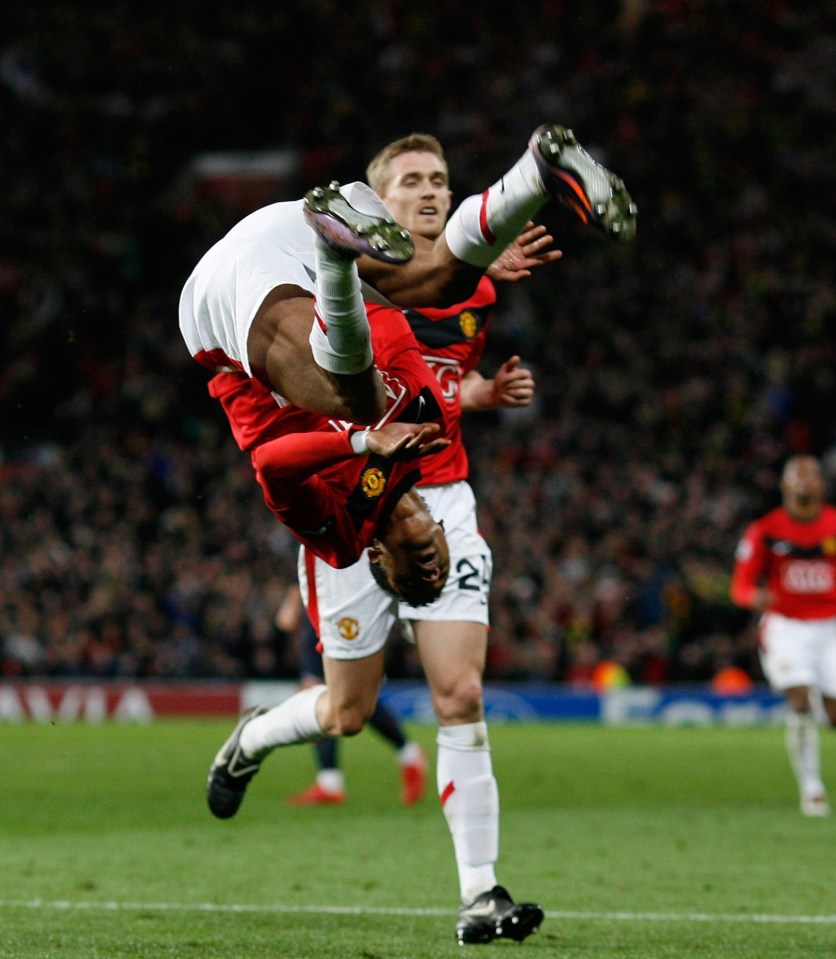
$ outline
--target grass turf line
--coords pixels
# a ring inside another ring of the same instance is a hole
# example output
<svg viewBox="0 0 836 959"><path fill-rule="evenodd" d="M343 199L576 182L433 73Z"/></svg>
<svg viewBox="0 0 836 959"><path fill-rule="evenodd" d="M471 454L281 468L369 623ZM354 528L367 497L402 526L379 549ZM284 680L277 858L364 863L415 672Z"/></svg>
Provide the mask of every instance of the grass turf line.
<svg viewBox="0 0 836 959"><path fill-rule="evenodd" d="M2 733L6 774L0 787L0 955L13 959L56 959L69 956L148 957L338 957L434 959L460 953L452 934L458 893L449 837L434 795L409 810L399 806L397 769L392 752L370 733L343 745L350 800L342 808L288 809L282 799L307 784L314 770L310 748L297 746L270 756L235 820L218 823L207 812L203 792L207 768L230 722L163 721L149 726L4 726ZM538 956L671 959L698 954L706 959L823 956L832 945L834 820L808 820L800 815L780 729L620 729L567 725L507 725L492 728L493 755L502 799L500 878L519 899L535 899L548 911L542 930L520 948ZM823 735L825 775L834 770L834 736ZM433 752L434 729L415 727L415 735ZM34 902L68 904L67 908L31 907Z"/></svg>

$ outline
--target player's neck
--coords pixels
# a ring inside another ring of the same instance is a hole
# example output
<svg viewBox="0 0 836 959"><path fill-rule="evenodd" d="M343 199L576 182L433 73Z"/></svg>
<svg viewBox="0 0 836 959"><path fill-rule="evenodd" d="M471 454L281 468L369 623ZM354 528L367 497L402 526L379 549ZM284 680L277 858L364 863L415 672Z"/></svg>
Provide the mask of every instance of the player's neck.
<svg viewBox="0 0 836 959"><path fill-rule="evenodd" d="M811 505L799 506L800 505L787 506L786 510L791 519L797 522L804 523L811 523L818 519L822 510L822 503L816 503Z"/></svg>
<svg viewBox="0 0 836 959"><path fill-rule="evenodd" d="M409 488L400 498L391 513L392 520L402 521L426 512L426 505L420 495L414 488Z"/></svg>

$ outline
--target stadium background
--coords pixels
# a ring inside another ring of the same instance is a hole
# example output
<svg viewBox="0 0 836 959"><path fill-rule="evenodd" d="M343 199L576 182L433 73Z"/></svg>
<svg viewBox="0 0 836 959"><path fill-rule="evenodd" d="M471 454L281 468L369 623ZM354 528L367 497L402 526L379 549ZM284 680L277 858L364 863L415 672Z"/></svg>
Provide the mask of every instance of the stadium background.
<svg viewBox="0 0 836 959"><path fill-rule="evenodd" d="M570 124L587 147L623 176L640 208L639 237L629 249L612 246L557 211L546 215L565 260L503 293L484 372L515 351L536 371L540 396L531 414L485 415L466 424L480 520L496 555L489 679L585 682L602 659L620 662L636 685L708 680L729 664L760 678L749 617L731 607L726 591L735 542L746 521L777 501L777 472L791 451L820 454L834 478L834 166L836 91L835 5L737 0L535 3L516 13L494 1L422 9L400 2L241 3L41 3L7 10L0 54L0 348L0 672L5 678L294 678L293 643L276 631L272 617L295 568L295 543L272 519L176 328L178 290L199 254L227 227L255 204L295 197L321 180L360 178L369 157L389 139L418 129L438 134L447 147L455 195L461 199L499 174L543 120ZM418 668L408 648L395 643L389 675L415 678Z"/></svg>

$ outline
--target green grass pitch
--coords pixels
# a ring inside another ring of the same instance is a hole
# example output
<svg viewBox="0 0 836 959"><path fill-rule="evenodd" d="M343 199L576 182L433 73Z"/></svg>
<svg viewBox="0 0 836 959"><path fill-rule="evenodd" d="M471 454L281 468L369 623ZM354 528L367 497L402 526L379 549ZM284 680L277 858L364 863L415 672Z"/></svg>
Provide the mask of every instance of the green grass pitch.
<svg viewBox="0 0 836 959"><path fill-rule="evenodd" d="M221 823L209 815L204 798L205 772L232 722L180 720L143 726L7 725L0 728L0 955L5 959L438 959L463 955L452 936L458 892L449 834L433 793L413 809L400 807L394 754L370 731L342 746L350 797L343 807L291 810L282 800L311 781L313 754L306 745L277 751L266 761L236 819ZM500 879L517 898L538 900L548 915L539 933L520 946L504 941L466 950L540 959L820 959L836 955L836 818L812 820L801 817L780 728L632 729L546 724L493 726L492 745L502 804ZM823 733L823 762L832 793L836 793L836 735ZM434 753L432 727L417 726L413 733Z"/></svg>

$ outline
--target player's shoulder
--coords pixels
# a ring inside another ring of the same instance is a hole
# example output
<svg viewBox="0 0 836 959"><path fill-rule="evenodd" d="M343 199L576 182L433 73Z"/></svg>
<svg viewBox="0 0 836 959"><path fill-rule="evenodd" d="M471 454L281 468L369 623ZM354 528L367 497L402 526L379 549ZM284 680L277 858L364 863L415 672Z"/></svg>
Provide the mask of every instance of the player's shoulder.
<svg viewBox="0 0 836 959"><path fill-rule="evenodd" d="M779 506L772 509L751 521L746 529L744 536L748 538L759 538L773 533L779 528L786 525L790 520L789 515L784 508Z"/></svg>
<svg viewBox="0 0 836 959"><path fill-rule="evenodd" d="M454 318L468 311L480 311L488 314L497 302L496 288L493 282L487 275L483 275L472 295L463 301L446 307L424 308L417 310L407 310L408 314L419 314L431 320L438 321Z"/></svg>
<svg viewBox="0 0 836 959"><path fill-rule="evenodd" d="M836 535L836 506L825 504L822 509L816 522L818 528L822 535L831 537Z"/></svg>
<svg viewBox="0 0 836 959"><path fill-rule="evenodd" d="M467 304L476 307L489 307L495 304L497 299L497 292L495 284L487 274L482 276L473 296L467 302Z"/></svg>
<svg viewBox="0 0 836 959"><path fill-rule="evenodd" d="M467 357L476 342L483 340L496 297L491 279L483 276L474 294L467 300L446 308L405 309L404 313L407 321L421 347L440 354Z"/></svg>

